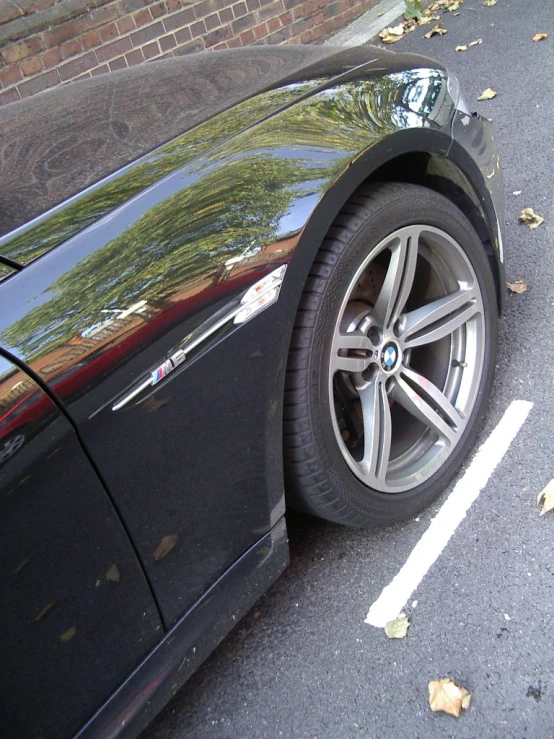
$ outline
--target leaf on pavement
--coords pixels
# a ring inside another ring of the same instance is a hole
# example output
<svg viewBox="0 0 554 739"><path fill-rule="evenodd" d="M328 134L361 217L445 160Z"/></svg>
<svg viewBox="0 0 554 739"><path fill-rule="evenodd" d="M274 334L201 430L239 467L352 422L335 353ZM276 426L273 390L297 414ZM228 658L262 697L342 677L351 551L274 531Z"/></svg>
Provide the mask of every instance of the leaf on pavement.
<svg viewBox="0 0 554 739"><path fill-rule="evenodd" d="M549 37L547 33L536 33L532 38L533 41L535 42L543 40Z"/></svg>
<svg viewBox="0 0 554 739"><path fill-rule="evenodd" d="M491 7L497 4L498 0L484 0L483 5L487 7Z"/></svg>
<svg viewBox="0 0 554 739"><path fill-rule="evenodd" d="M436 34L441 36L447 33L447 29L441 23L437 23L428 33L424 34L424 38L429 39Z"/></svg>
<svg viewBox="0 0 554 739"><path fill-rule="evenodd" d="M177 543L178 539L178 534L171 534L164 537L154 552L153 556L156 561L158 561L162 559L173 550Z"/></svg>
<svg viewBox="0 0 554 739"><path fill-rule="evenodd" d="M385 28L379 33L379 37L384 43L389 44L394 43L404 36L405 31L403 23L398 25L399 26Z"/></svg>
<svg viewBox="0 0 554 739"><path fill-rule="evenodd" d="M473 41L468 44L468 47L472 47L477 45L481 45L483 42L483 40L479 38Z"/></svg>
<svg viewBox="0 0 554 739"><path fill-rule="evenodd" d="M532 230L537 228L543 223L545 219L534 212L532 208L523 208L518 220L528 226Z"/></svg>
<svg viewBox="0 0 554 739"><path fill-rule="evenodd" d="M543 506L543 507L540 513L541 516L550 511L554 509L554 479L552 479L540 493L537 497L537 504L541 506L541 501Z"/></svg>
<svg viewBox="0 0 554 739"><path fill-rule="evenodd" d="M35 618L34 621L37 622L44 618L55 606L55 601L51 601L41 610Z"/></svg>
<svg viewBox="0 0 554 739"><path fill-rule="evenodd" d="M458 684L450 678L444 678L429 682L429 703L432 711L442 711L454 716L459 717L462 710L466 710L470 707L471 699L471 693L466 689Z"/></svg>
<svg viewBox="0 0 554 739"><path fill-rule="evenodd" d="M75 635L76 631L76 628L77 627L73 626L59 636L60 640L61 641L65 643L71 640Z"/></svg>
<svg viewBox="0 0 554 739"><path fill-rule="evenodd" d="M489 100L497 96L497 92L495 91L491 88L486 88L477 99L478 101L482 101Z"/></svg>
<svg viewBox="0 0 554 739"><path fill-rule="evenodd" d="M408 629L411 624L407 617L400 617L390 621L385 625L385 633L389 639L400 639L406 637Z"/></svg>
<svg viewBox="0 0 554 739"><path fill-rule="evenodd" d="M508 282L506 283L509 290L513 293L519 294L523 294L527 289L527 284L522 280L517 280L513 282Z"/></svg>
<svg viewBox="0 0 554 739"><path fill-rule="evenodd" d="M457 52L461 52L469 50L467 45L460 45L455 47L455 51Z"/></svg>

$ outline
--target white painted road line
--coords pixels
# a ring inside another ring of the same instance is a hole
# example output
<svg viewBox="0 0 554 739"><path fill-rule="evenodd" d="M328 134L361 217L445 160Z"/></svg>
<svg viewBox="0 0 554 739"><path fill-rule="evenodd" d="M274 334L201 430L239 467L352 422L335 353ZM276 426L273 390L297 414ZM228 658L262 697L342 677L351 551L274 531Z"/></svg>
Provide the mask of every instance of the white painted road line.
<svg viewBox="0 0 554 739"><path fill-rule="evenodd" d="M384 588L380 596L370 607L365 623L378 627L384 628L388 622L396 618L429 569L433 565L500 462L531 411L533 403L521 400L515 400L509 406L498 424L489 437L478 450L466 472L458 482L425 532L412 551L404 565L388 586Z"/></svg>

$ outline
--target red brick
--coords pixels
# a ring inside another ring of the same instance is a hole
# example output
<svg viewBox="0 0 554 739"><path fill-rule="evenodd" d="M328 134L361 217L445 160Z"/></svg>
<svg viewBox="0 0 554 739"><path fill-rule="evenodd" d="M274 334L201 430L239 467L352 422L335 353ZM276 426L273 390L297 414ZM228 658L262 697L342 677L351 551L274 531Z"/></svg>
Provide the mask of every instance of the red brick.
<svg viewBox="0 0 554 739"><path fill-rule="evenodd" d="M141 10L134 14L133 18L137 28L140 28L147 24L151 22L152 20L151 14L149 8L144 8L146 9Z"/></svg>
<svg viewBox="0 0 554 739"><path fill-rule="evenodd" d="M22 98L28 97L51 87L58 85L60 81L60 77L57 70L51 70L43 74L38 75L27 81L20 84L17 88Z"/></svg>
<svg viewBox="0 0 554 739"><path fill-rule="evenodd" d="M159 2L150 6L150 10L153 18L157 18L167 13L167 9L165 3L166 2Z"/></svg>
<svg viewBox="0 0 554 739"><path fill-rule="evenodd" d="M219 17L217 13L207 16L205 20L206 30L210 31L219 26L220 22Z"/></svg>
<svg viewBox="0 0 554 739"><path fill-rule="evenodd" d="M170 34L159 39L160 47L163 53L175 47L177 43L174 35Z"/></svg>
<svg viewBox="0 0 554 739"><path fill-rule="evenodd" d="M120 35L123 35L132 31L136 28L135 23L133 16L129 15L120 19L117 23L117 27Z"/></svg>
<svg viewBox="0 0 554 739"><path fill-rule="evenodd" d="M325 13L322 11L317 12L313 17L314 19L314 23L319 24L323 23L325 19Z"/></svg>
<svg viewBox="0 0 554 739"><path fill-rule="evenodd" d="M310 43L312 39L312 31L311 29L304 32L300 35L301 41L303 44L308 43Z"/></svg>
<svg viewBox="0 0 554 739"><path fill-rule="evenodd" d="M153 42L142 47L145 58L148 60L160 55L160 49L157 41Z"/></svg>
<svg viewBox="0 0 554 739"><path fill-rule="evenodd" d="M304 4L293 9L293 14L294 20L297 20L303 18L306 14L306 8Z"/></svg>
<svg viewBox="0 0 554 739"><path fill-rule="evenodd" d="M235 18L239 18L247 13L247 8L245 2L240 2L232 6L233 13Z"/></svg>
<svg viewBox="0 0 554 739"><path fill-rule="evenodd" d="M133 47L138 47L164 34L164 29L161 21L159 21L154 24L145 27L132 33L130 37L132 42Z"/></svg>
<svg viewBox="0 0 554 739"><path fill-rule="evenodd" d="M142 49L136 49L126 55L126 59L129 66L133 66L140 63L144 62L144 57Z"/></svg>
<svg viewBox="0 0 554 739"><path fill-rule="evenodd" d="M118 19L119 17L119 11L115 5L107 5L91 11L86 15L82 16L81 21L84 29L87 30L91 28L96 28Z"/></svg>
<svg viewBox="0 0 554 739"><path fill-rule="evenodd" d="M270 5L260 9L258 12L258 14L260 21L268 20L277 16L285 12L285 8L281 0L277 0Z"/></svg>
<svg viewBox="0 0 554 739"><path fill-rule="evenodd" d="M270 18L267 22L267 24L268 30L270 34L274 32L280 28L281 26L280 22L278 18Z"/></svg>
<svg viewBox="0 0 554 739"><path fill-rule="evenodd" d="M244 31L256 25L256 17L253 13L242 17L233 22L232 25L233 34L238 35Z"/></svg>
<svg viewBox="0 0 554 739"><path fill-rule="evenodd" d="M101 42L100 36L98 32L94 30L92 30L83 34L80 38L83 50L88 50L94 47L99 45Z"/></svg>
<svg viewBox="0 0 554 739"><path fill-rule="evenodd" d="M114 23L112 23L107 25L100 28L99 30L99 34L103 42L108 41L119 35L118 26Z"/></svg>
<svg viewBox="0 0 554 739"><path fill-rule="evenodd" d="M228 44L225 42L224 42L212 47L211 51L223 50L228 49Z"/></svg>
<svg viewBox="0 0 554 739"><path fill-rule="evenodd" d="M74 20L46 31L43 34L47 47L53 47L71 39L75 38L81 34L82 30L81 26L78 20Z"/></svg>
<svg viewBox="0 0 554 739"><path fill-rule="evenodd" d="M256 26L252 29L255 35L256 39L260 39L267 35L268 33L267 24L263 23L257 26Z"/></svg>
<svg viewBox="0 0 554 739"><path fill-rule="evenodd" d="M35 36L7 47L2 50L1 55L6 63L11 63L19 61L29 56L34 55L41 51L44 47L44 43L40 36Z"/></svg>
<svg viewBox="0 0 554 739"><path fill-rule="evenodd" d="M299 35L288 40L287 43L292 45L301 44L302 44L302 41Z"/></svg>
<svg viewBox="0 0 554 739"><path fill-rule="evenodd" d="M176 32L175 37L178 44L183 44L190 41L192 38L192 36L189 28L184 28Z"/></svg>
<svg viewBox="0 0 554 739"><path fill-rule="evenodd" d="M325 34L324 30L322 25L318 25L313 28L312 33L312 40L314 41L318 39L323 37Z"/></svg>
<svg viewBox="0 0 554 739"><path fill-rule="evenodd" d="M107 64L105 64L92 70L91 71L91 76L97 76L107 72L109 72L109 68Z"/></svg>
<svg viewBox="0 0 554 739"><path fill-rule="evenodd" d="M194 21L195 16L191 8L186 8L185 10L163 19L163 25L167 33L182 27Z"/></svg>
<svg viewBox="0 0 554 739"><path fill-rule="evenodd" d="M292 21L292 13L288 12L282 15L278 16L280 21L283 26L290 25Z"/></svg>
<svg viewBox="0 0 554 739"><path fill-rule="evenodd" d="M205 25L203 21L198 21L190 26L191 33L193 38L204 35L206 31Z"/></svg>
<svg viewBox="0 0 554 739"><path fill-rule="evenodd" d="M234 38L229 41L228 42L228 47L229 49L234 48L239 48L242 46L241 42L239 38Z"/></svg>
<svg viewBox="0 0 554 739"><path fill-rule="evenodd" d="M206 47L210 47L220 43L223 41L228 41L232 35L231 30L228 26L226 26L211 32L205 36L204 41Z"/></svg>
<svg viewBox="0 0 554 739"><path fill-rule="evenodd" d="M260 7L260 0L246 0L248 11L252 12L253 11Z"/></svg>
<svg viewBox="0 0 554 739"><path fill-rule="evenodd" d="M20 81L22 77L19 68L17 64L14 64L3 68L0 72L0 82L3 87L7 87Z"/></svg>
<svg viewBox="0 0 554 739"><path fill-rule="evenodd" d="M18 101L21 97L17 88L11 88L11 89L0 93L0 106L1 106Z"/></svg>
<svg viewBox="0 0 554 739"><path fill-rule="evenodd" d="M101 63L109 61L120 55L124 54L132 49L132 44L129 37L123 37L97 49L96 53L99 63Z"/></svg>
<svg viewBox="0 0 554 739"><path fill-rule="evenodd" d="M30 76L39 72L42 70L42 65L39 57L35 56L34 57L30 57L24 60L20 64L20 69L24 76Z"/></svg>
<svg viewBox="0 0 554 739"><path fill-rule="evenodd" d="M62 81L66 81L78 76L91 69L97 66L97 58L94 51L90 51L85 54L70 61L58 67L59 74Z"/></svg>
<svg viewBox="0 0 554 739"><path fill-rule="evenodd" d="M219 16L222 24L227 23L233 20L234 18L232 11L230 8L225 8L219 12Z"/></svg>
<svg viewBox="0 0 554 739"><path fill-rule="evenodd" d="M252 43L256 40L256 38L252 30L250 29L240 34L240 39L242 43L244 46L248 45Z"/></svg>
<svg viewBox="0 0 554 739"><path fill-rule="evenodd" d="M8 22L14 19L19 16L23 15L23 11L18 7L15 4L12 0L4 0L0 6L0 25Z"/></svg>
<svg viewBox="0 0 554 739"><path fill-rule="evenodd" d="M122 56L114 60L109 63L109 67L110 71L116 71L122 69L127 68L127 63L125 57Z"/></svg>
<svg viewBox="0 0 554 739"><path fill-rule="evenodd" d="M118 4L120 15L124 15L149 5L152 0L119 0Z"/></svg>
<svg viewBox="0 0 554 739"><path fill-rule="evenodd" d="M180 47L173 52L174 56L181 56L197 52L202 51L204 47L201 39L196 39Z"/></svg>
<svg viewBox="0 0 554 739"><path fill-rule="evenodd" d="M82 47L79 39L73 39L62 44L60 48L63 59L66 59L70 57L74 56L82 51Z"/></svg>
<svg viewBox="0 0 554 739"><path fill-rule="evenodd" d="M182 7L181 2L181 0L166 0L166 4L168 12L172 12Z"/></svg>

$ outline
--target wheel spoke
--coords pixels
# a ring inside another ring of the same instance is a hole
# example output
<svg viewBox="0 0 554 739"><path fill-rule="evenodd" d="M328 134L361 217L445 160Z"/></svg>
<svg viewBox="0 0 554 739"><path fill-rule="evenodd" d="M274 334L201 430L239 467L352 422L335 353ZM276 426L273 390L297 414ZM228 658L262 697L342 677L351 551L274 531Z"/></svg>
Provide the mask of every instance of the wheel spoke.
<svg viewBox="0 0 554 739"><path fill-rule="evenodd" d="M385 385L381 378L377 378L359 393L362 409L364 433L364 455L361 465L364 475L368 477L370 481L376 480L384 484L389 462L392 430L391 429L391 417L389 403Z"/></svg>
<svg viewBox="0 0 554 739"><path fill-rule="evenodd" d="M457 439L465 427L465 421L446 397L434 384L418 373L404 366L396 378L390 396L412 415L438 434L442 443L449 447L454 446Z"/></svg>
<svg viewBox="0 0 554 739"><path fill-rule="evenodd" d="M436 341L449 335L480 311L477 291L473 288L463 289L439 299L408 313L404 317L402 335L405 349L416 347Z"/></svg>
<svg viewBox="0 0 554 739"><path fill-rule="evenodd" d="M333 350L331 364L331 372L341 371L355 373L359 373L365 370L370 363L373 351L371 342L363 332L355 331L350 333L337 335L333 343Z"/></svg>
<svg viewBox="0 0 554 739"><path fill-rule="evenodd" d="M421 227L411 227L403 230L397 239L395 245L391 247L391 257L386 276L378 298L372 312L372 316L375 320L384 330L388 330L400 315L411 291L414 279L418 253L418 244Z"/></svg>

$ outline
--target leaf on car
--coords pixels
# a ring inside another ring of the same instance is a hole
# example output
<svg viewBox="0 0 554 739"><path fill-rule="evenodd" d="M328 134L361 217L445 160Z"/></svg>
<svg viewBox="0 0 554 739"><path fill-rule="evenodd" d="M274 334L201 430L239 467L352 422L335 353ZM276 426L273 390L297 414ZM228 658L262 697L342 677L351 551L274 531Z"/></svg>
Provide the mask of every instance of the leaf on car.
<svg viewBox="0 0 554 739"><path fill-rule="evenodd" d="M38 613L34 620L36 622L40 621L43 618L53 609L55 605L55 601L51 601Z"/></svg>
<svg viewBox="0 0 554 739"><path fill-rule="evenodd" d="M554 509L554 479L552 479L540 493L537 497L537 505L543 505L542 509L540 513L541 516L550 511Z"/></svg>
<svg viewBox="0 0 554 739"><path fill-rule="evenodd" d="M407 617L400 617L390 621L385 625L385 633L388 638L393 639L400 639L406 637L408 629L411 624Z"/></svg>
<svg viewBox="0 0 554 739"><path fill-rule="evenodd" d="M424 38L429 39L436 34L441 36L447 33L447 29L441 23L437 23L428 33L424 34Z"/></svg>
<svg viewBox="0 0 554 739"><path fill-rule="evenodd" d="M442 711L456 717L460 716L462 710L469 709L471 701L471 693L463 687L450 678L442 678L442 679L430 681L428 686L429 690L429 702L431 710L435 712Z"/></svg>
<svg viewBox="0 0 554 739"><path fill-rule="evenodd" d="M154 552L153 556L156 561L158 561L166 557L175 547L177 543L178 539L178 534L171 534L165 536L161 541Z"/></svg>
<svg viewBox="0 0 554 739"><path fill-rule="evenodd" d="M60 635L60 641L64 642L65 643L71 640L75 635L76 631L76 627L72 626L67 630Z"/></svg>
<svg viewBox="0 0 554 739"><path fill-rule="evenodd" d="M533 41L535 42L543 40L548 38L548 34L546 33L536 33L532 38Z"/></svg>
<svg viewBox="0 0 554 739"><path fill-rule="evenodd" d="M489 100L497 96L497 92L495 91L491 88L487 88L478 96L477 101L482 101Z"/></svg>
<svg viewBox="0 0 554 739"><path fill-rule="evenodd" d="M15 570L14 574L19 574L27 565L30 561L30 557L25 557L19 564Z"/></svg>
<svg viewBox="0 0 554 739"><path fill-rule="evenodd" d="M509 290L513 293L519 294L523 294L527 289L527 284L522 280L517 280L513 282L508 282L506 283Z"/></svg>
<svg viewBox="0 0 554 739"><path fill-rule="evenodd" d="M521 214L519 217L519 221L528 226L532 230L537 228L543 223L545 219L534 212L532 208L530 207L522 209Z"/></svg>
<svg viewBox="0 0 554 739"><path fill-rule="evenodd" d="M120 582L120 572L117 564L113 564L106 573L105 577L107 581L114 582Z"/></svg>

